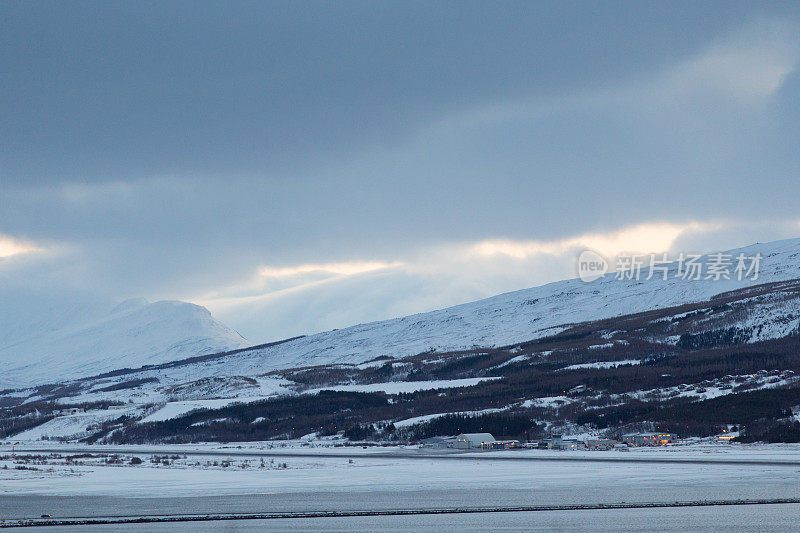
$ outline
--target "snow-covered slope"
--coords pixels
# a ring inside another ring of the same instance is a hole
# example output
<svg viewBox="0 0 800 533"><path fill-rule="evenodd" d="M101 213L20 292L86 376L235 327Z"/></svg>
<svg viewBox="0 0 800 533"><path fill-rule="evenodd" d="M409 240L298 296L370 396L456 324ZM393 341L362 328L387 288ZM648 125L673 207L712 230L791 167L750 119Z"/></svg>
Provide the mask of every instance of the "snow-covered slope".
<svg viewBox="0 0 800 533"><path fill-rule="evenodd" d="M61 328L52 324L37 335L32 332L6 336L10 340L0 345L0 388L66 380L126 367L132 368L188 357L244 347L248 344L239 334L215 320L205 308L180 301L164 301L150 303L142 299L125 301L109 312L74 318Z"/></svg>
<svg viewBox="0 0 800 533"><path fill-rule="evenodd" d="M451 308L321 333L270 346L167 369L141 372L136 376L174 383L191 382L207 377L258 376L270 371L305 366L366 362L379 356L402 357L427 352L510 345L554 334L572 324L707 300L718 294L754 285L800 278L800 238L728 251L734 257L741 252L747 256L762 255L758 280L690 280L676 277L677 264L671 265L667 281L658 275L651 279L618 280L612 273L590 284L574 279L504 294ZM122 309L95 324L0 349L0 383L50 382L85 376L112 369L150 364L239 347L245 343L238 335L213 320L204 308L173 302L161 302L153 305ZM27 352L33 356L22 360Z"/></svg>
<svg viewBox="0 0 800 533"><path fill-rule="evenodd" d="M592 283L570 280L507 294L438 311L367 324L228 353L177 361L173 359L213 352L213 341L242 346L243 340L213 320L205 309L177 302L146 303L131 300L89 326L62 328L58 334L0 349L1 375L39 382L61 382L115 368L154 364L145 368L69 382L59 388L49 385L0 393L0 400L20 407L21 416L48 423L23 435L28 438L78 435L94 417L101 426L108 414L86 403L115 401L146 421L167 419L200 407L221 407L236 402L251 402L270 397L312 393L317 390L392 391L472 385L479 380L523 375L541 363L569 381L573 373L639 364L642 371L664 371L644 362L657 360L668 367L672 356L680 355L675 367L682 374L656 374L676 377L658 393L642 388L630 390L658 401L683 394L677 386L685 382L720 395L753 389L747 383L715 388L702 381L709 378L705 359L689 365L682 355L718 348L723 357L730 346L762 341L770 344L768 362L756 348L753 368L743 359L730 360L714 379L730 374L752 377L759 367L777 372L792 370L800 373L793 358L796 336L800 330L800 243L800 239L747 247L741 253L763 255L759 279L731 280L688 280L675 276L677 265L672 265L668 279L616 279L613 274ZM530 396L529 382L522 380L508 397L522 406L549 405L553 391L543 390L542 397ZM44 413L25 411L25 404L38 401L82 406L77 412L57 413L49 423ZM7 356L13 349L38 355L12 368ZM776 386L787 381L773 372L762 379L764 387ZM478 367L458 366L460 361L480 360ZM386 359L413 356L425 352L423 356L390 362ZM444 353L480 347L467 353ZM483 350L502 345L508 349ZM297 367L317 367L303 370L288 370ZM542 343L525 343L538 337Z"/></svg>
<svg viewBox="0 0 800 533"><path fill-rule="evenodd" d="M759 284L800 278L800 238L750 246L727 252L735 257L741 252L749 257L760 253L762 257L758 279L702 280L692 280L676 277L678 265L672 263L667 280L663 280L660 273L646 281L646 273L638 280L618 280L613 273L591 283L573 279L504 294L451 308L384 321L365 324L309 336L258 351L238 354L211 364L218 367L215 372L226 372L226 367L235 368L238 374L247 375L275 369L336 363L358 363L380 356L401 357L429 351L450 351L478 346L485 347L508 345L553 334L566 325L706 300L720 293Z"/></svg>

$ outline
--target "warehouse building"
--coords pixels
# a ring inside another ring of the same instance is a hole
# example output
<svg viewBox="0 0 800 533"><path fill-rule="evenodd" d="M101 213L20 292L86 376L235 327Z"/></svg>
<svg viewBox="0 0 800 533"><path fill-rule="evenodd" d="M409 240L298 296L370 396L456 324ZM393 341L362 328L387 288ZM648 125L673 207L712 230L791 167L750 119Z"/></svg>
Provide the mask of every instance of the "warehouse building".
<svg viewBox="0 0 800 533"><path fill-rule="evenodd" d="M457 436L455 444L455 447L459 449L482 448L488 447L491 443L495 442L495 438L489 433L468 433L466 434L462 433Z"/></svg>
<svg viewBox="0 0 800 533"><path fill-rule="evenodd" d="M633 446L663 446L676 441L679 437L677 435L670 433L630 433L622 436L623 443Z"/></svg>
<svg viewBox="0 0 800 533"><path fill-rule="evenodd" d="M597 437L593 437L586 440L586 449L591 450L610 450L615 448L616 442L612 439L603 438Z"/></svg>
<svg viewBox="0 0 800 533"><path fill-rule="evenodd" d="M556 450L578 450L586 448L584 442L574 438L564 438L562 434L554 433L551 437L540 442L540 447Z"/></svg>
<svg viewBox="0 0 800 533"><path fill-rule="evenodd" d="M520 448L521 446L518 440L502 440L500 441L495 441L488 444L485 448L492 450L504 450Z"/></svg>
<svg viewBox="0 0 800 533"><path fill-rule="evenodd" d="M449 448L454 448L456 444L457 437L453 436L446 437L442 437L433 437L425 439L421 441L421 447L424 448L442 449Z"/></svg>

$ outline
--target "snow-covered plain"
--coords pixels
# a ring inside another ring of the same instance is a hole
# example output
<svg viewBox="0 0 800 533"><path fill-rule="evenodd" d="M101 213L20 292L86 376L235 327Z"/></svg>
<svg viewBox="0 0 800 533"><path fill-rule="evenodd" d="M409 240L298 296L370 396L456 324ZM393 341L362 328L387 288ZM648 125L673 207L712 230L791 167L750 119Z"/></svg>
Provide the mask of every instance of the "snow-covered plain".
<svg viewBox="0 0 800 533"><path fill-rule="evenodd" d="M531 491L532 499L547 499L548 492L559 489L575 491L588 490L607 493L604 501L649 501L660 488L706 487L707 498L751 494L754 486L772 487L781 498L800 497L800 473L797 466L799 447L795 445L740 445L716 444L634 449L630 452L561 452L545 450L451 453L458 461L409 448L316 448L278 447L252 443L246 447L196 446L86 447L92 458L68 453L59 454L62 458L71 455L78 457L68 462L42 451L45 465L21 458L32 454L31 447L11 458L8 447L0 448L0 494L149 496L156 492L162 496L179 496L281 492L371 491L389 488L396 491L445 490L458 486L460 490L477 491L484 487L512 487ZM105 456L124 449L122 464L106 464ZM170 456L169 464L152 464L152 455ZM141 457L143 464L135 466L128 464L131 456ZM15 470L16 465L30 465L34 470ZM624 489L639 485L641 495ZM685 459L706 461L702 463L681 462ZM650 462L665 459L673 461L666 463Z"/></svg>
<svg viewBox="0 0 800 533"><path fill-rule="evenodd" d="M629 452L563 452L543 450L435 453L401 447L389 448L329 447L320 441L311 444L294 441L235 445L127 446L64 447L60 452L19 450L12 457L9 448L0 446L0 525L10 525L48 513L56 519L72 517L119 517L235 515L239 513L299 513L415 511L425 509L480 510L537 506L670 505L680 502L708 503L723 500L737 505L630 509L424 515L195 522L135 525L146 531L216 531L224 527L242 531L395 530L498 530L565 530L636 531L652 529L655 523L659 531L737 531L741 530L792 531L800 514L799 504L739 505L744 500L795 500L800 498L799 446L707 444L634 449ZM97 526L109 531L130 531L131 525ZM140 465L131 465L132 456L142 460Z"/></svg>

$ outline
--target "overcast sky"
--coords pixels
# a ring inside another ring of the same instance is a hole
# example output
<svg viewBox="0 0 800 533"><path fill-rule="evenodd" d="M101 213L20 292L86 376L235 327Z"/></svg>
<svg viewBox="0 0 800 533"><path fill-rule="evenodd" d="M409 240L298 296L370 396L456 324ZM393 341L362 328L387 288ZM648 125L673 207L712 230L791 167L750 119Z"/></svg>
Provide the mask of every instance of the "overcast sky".
<svg viewBox="0 0 800 533"><path fill-rule="evenodd" d="M610 255L622 251L708 251L800 235L800 4L796 2L216 2L5 2L0 3L0 292L6 307L24 300L45 305L79 296L109 303L127 298L180 299L202 304L254 343L432 309L573 276L576 252L588 246Z"/></svg>

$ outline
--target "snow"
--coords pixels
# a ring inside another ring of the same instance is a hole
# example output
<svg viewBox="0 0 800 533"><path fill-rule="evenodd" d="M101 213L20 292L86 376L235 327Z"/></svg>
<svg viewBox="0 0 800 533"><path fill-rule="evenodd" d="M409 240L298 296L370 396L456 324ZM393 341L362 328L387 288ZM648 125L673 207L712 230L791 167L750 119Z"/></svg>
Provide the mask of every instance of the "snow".
<svg viewBox="0 0 800 533"><path fill-rule="evenodd" d="M448 380L420 381L393 382L366 384L340 385L334 385L311 390L306 392L315 393L321 390L328 390L358 392L383 392L390 394L408 393L423 390L472 386L484 381L499 379L499 377L483 377L479 378L471 378Z"/></svg>
<svg viewBox="0 0 800 533"><path fill-rule="evenodd" d="M679 391L679 387L670 387L637 391L620 394L610 394L605 396L611 405L620 397L633 397L642 400L646 400L651 396L662 397L670 393L679 392L675 397L693 398L699 401L742 392L735 389L741 385L729 380L728 384L737 386L723 390L720 385L703 385L699 383L689 384L692 389L685 391ZM751 391L765 389L783 387L800 382L800 377L796 376L786 376L779 378L774 384L768 381L776 376L755 377L749 375L737 376L732 377L737 378L743 377L748 378L752 377L755 381L747 391ZM705 392L700 393L695 390L699 387L706 388Z"/></svg>
<svg viewBox="0 0 800 533"><path fill-rule="evenodd" d="M496 366L495 368L501 368L510 365L526 361L530 359L528 355L519 355L521 356L516 356L508 360L503 363Z"/></svg>
<svg viewBox="0 0 800 533"><path fill-rule="evenodd" d="M598 362L579 364L572 365L565 367L559 370L566 370L587 369L591 368L598 369L602 369L615 368L619 366L632 365L637 365L641 364L641 360L627 359L628 360L610 361Z"/></svg>
<svg viewBox="0 0 800 533"><path fill-rule="evenodd" d="M26 386L83 377L126 367L135 368L149 364L157 364L188 357L245 347L248 343L237 333L214 319L205 308L184 302L162 301L149 304L143 300L124 302L110 312L92 314L77 322L70 322L63 328L51 323L49 329L36 333L31 331L27 338L0 345L0 388Z"/></svg>
<svg viewBox="0 0 800 533"><path fill-rule="evenodd" d="M452 415L471 416L478 416L483 414L487 414L501 412L509 409L508 408L494 408L472 411L450 412L431 414L415 417L394 422L394 426L399 428L406 427L429 421L434 419Z"/></svg>
<svg viewBox="0 0 800 533"><path fill-rule="evenodd" d="M603 349L610 348L614 346L613 342L609 343L608 343L593 345L588 346L587 348L591 350Z"/></svg>
<svg viewBox="0 0 800 533"><path fill-rule="evenodd" d="M191 450L222 452L226 455L197 455L173 461L169 466L155 465L146 460L142 465L105 465L101 458L81 460L81 465L49 464L34 471L15 471L13 460L0 460L0 494L29 495L92 495L138 497L177 497L230 494L309 493L335 491L364 493L378 490L411 491L451 490L456 486L460 492L478 491L487 487L512 487L530 500L551 496L556 499L571 495L576 498L588 491L594 493L588 497L621 501L651 501L655 494L676 501L700 494L724 494L726 498L751 497L758 491L768 492L776 497L798 497L797 467L781 465L780 461L797 461L798 446L751 446L716 444L653 449L635 449L623 456L617 452L562 452L543 450L465 453L461 456L475 460L443 460L419 450L383 448L372 449L348 448L280 449L279 457L274 450L253 445L241 451L257 454L249 456L236 455L237 450L215 446L124 447L145 460L151 454L181 454ZM707 460L709 464L675 463L659 464L640 462L649 459L699 459ZM287 468L258 468L261 456L287 464ZM231 468L206 467L207 461L231 460ZM93 454L119 449L114 447L91 446L84 449ZM724 464L730 460L753 461L773 461L778 464ZM508 457L542 459L530 462L501 460ZM342 453L345 457L316 456L315 452ZM568 462L565 458L599 460L594 462Z"/></svg>
<svg viewBox="0 0 800 533"><path fill-rule="evenodd" d="M559 407L575 401L574 399L566 396L554 396L552 397L544 397L528 400L521 403L521 407L527 408L530 407Z"/></svg>
<svg viewBox="0 0 800 533"><path fill-rule="evenodd" d="M266 399L262 397L252 397L248 398L232 398L201 400L181 401L169 402L159 409L146 417L141 422L150 422L163 421L179 417L192 411L200 409L218 409L236 403L246 403Z"/></svg>
<svg viewBox="0 0 800 533"><path fill-rule="evenodd" d="M759 279L697 280L676 278L677 265L672 264L669 279L665 281L656 276L650 280L617 280L610 274L590 284L574 279L504 294L490 298L441 310L384 321L363 324L308 336L267 348L235 354L218 361L211 361L198 370L206 375L254 375L282 369L309 366L339 364L362 364L381 356L400 357L415 355L431 351L446 351L496 346L508 346L554 334L572 324L705 300L718 294L759 284L800 278L800 238L757 245L727 252L736 255L741 252L748 256L761 253L763 257Z"/></svg>
<svg viewBox="0 0 800 533"><path fill-rule="evenodd" d="M378 368L383 366L390 362L390 360L380 359L376 361L371 361L363 363L356 365L360 370L371 368Z"/></svg>
<svg viewBox="0 0 800 533"><path fill-rule="evenodd" d="M740 327L754 330L749 342L754 342L784 337L798 332L800 325L800 307L797 299L782 300L778 295L768 295L764 297L754 298L754 305L747 307L747 317L740 325Z"/></svg>
<svg viewBox="0 0 800 533"><path fill-rule="evenodd" d="M84 437L92 433L85 431L87 427L116 419L122 416L136 413L136 409L126 408L119 409L95 410L69 415L60 416L43 424L14 436L14 441L31 441L49 438L61 437L74 439Z"/></svg>

